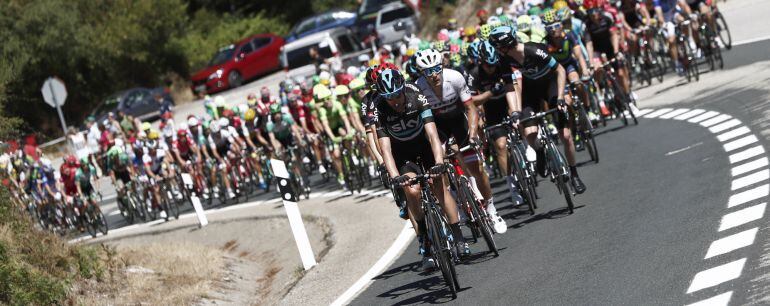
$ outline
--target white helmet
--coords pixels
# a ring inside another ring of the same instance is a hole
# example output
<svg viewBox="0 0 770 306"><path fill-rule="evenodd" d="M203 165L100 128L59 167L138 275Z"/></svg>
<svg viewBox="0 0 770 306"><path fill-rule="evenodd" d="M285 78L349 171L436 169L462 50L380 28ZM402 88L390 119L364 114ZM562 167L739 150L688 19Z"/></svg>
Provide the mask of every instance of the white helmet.
<svg viewBox="0 0 770 306"><path fill-rule="evenodd" d="M225 105L225 98L222 96L218 96L214 98L214 103L216 107L224 107Z"/></svg>
<svg viewBox="0 0 770 306"><path fill-rule="evenodd" d="M434 49L428 49L420 51L416 54L415 53L417 66L421 69L425 69L437 66L441 64L443 58L440 52Z"/></svg>
<svg viewBox="0 0 770 306"><path fill-rule="evenodd" d="M190 116L187 121L187 125L191 127L195 127L198 126L199 122L198 118L194 116Z"/></svg>
<svg viewBox="0 0 770 306"><path fill-rule="evenodd" d="M356 75L360 74L360 70L359 68L354 66L349 66L351 67L348 67L346 72L351 75L354 76L358 76Z"/></svg>
<svg viewBox="0 0 770 306"><path fill-rule="evenodd" d="M220 131L220 127L217 120L211 120L209 124L209 128L211 132L212 133L216 133Z"/></svg>
<svg viewBox="0 0 770 306"><path fill-rule="evenodd" d="M218 123L219 126L223 128L229 126L229 120L227 118L223 117L221 118L219 118Z"/></svg>
<svg viewBox="0 0 770 306"><path fill-rule="evenodd" d="M358 61L361 62L369 62L370 58L368 54L362 54L358 56Z"/></svg>

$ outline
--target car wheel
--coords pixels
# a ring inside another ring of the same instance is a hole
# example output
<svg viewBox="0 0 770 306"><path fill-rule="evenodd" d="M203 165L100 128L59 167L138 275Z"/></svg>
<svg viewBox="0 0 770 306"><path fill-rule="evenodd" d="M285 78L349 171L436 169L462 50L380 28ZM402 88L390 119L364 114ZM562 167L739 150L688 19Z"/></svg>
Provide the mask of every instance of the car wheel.
<svg viewBox="0 0 770 306"><path fill-rule="evenodd" d="M242 77L238 71L233 71L229 73L228 77L228 81L231 88L235 88L241 86L243 81Z"/></svg>

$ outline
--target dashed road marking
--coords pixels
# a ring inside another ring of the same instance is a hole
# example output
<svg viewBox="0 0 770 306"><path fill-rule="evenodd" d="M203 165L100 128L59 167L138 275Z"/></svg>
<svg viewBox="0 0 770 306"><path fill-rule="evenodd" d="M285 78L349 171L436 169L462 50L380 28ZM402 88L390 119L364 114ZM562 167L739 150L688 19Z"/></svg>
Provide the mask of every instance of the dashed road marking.
<svg viewBox="0 0 770 306"><path fill-rule="evenodd" d="M698 123L705 120L713 117L719 115L719 113L714 111L709 111L707 112L702 114L688 120L688 122L693 123Z"/></svg>
<svg viewBox="0 0 770 306"><path fill-rule="evenodd" d="M687 291L688 294L707 288L709 288L740 277L747 258L743 258L738 260L699 272L695 276L690 286Z"/></svg>
<svg viewBox="0 0 770 306"><path fill-rule="evenodd" d="M689 111L690 111L690 109L682 108L681 109L677 109L660 116L657 118L664 119L670 119L674 117L678 116Z"/></svg>
<svg viewBox="0 0 770 306"><path fill-rule="evenodd" d="M701 114L705 112L705 110L701 109L694 109L690 111L682 114L673 118L675 120L686 120Z"/></svg>
<svg viewBox="0 0 770 306"><path fill-rule="evenodd" d="M640 109L636 114L637 117L640 117L653 111L655 110L653 109Z"/></svg>
<svg viewBox="0 0 770 306"><path fill-rule="evenodd" d="M685 306L727 306L731 298L733 292L729 291L707 299L694 303Z"/></svg>
<svg viewBox="0 0 770 306"><path fill-rule="evenodd" d="M758 141L757 137L752 134L724 144L724 148L726 152L729 152L742 147L758 142Z"/></svg>
<svg viewBox="0 0 770 306"><path fill-rule="evenodd" d="M761 146L756 146L737 153L735 153L729 156L729 163L734 164L747 159L760 155L765 153L765 152L764 148L760 145Z"/></svg>
<svg viewBox="0 0 770 306"><path fill-rule="evenodd" d="M709 131L713 133L718 133L736 126L741 125L741 121L736 119L732 119L713 126L709 128Z"/></svg>
<svg viewBox="0 0 770 306"><path fill-rule="evenodd" d="M768 157L764 157L732 168L731 171L732 176L737 176L746 173L768 166Z"/></svg>
<svg viewBox="0 0 770 306"><path fill-rule="evenodd" d="M770 170L765 169L745 176L732 181L731 190L735 191L742 188L753 185L760 182L767 181L770 177Z"/></svg>
<svg viewBox="0 0 770 306"><path fill-rule="evenodd" d="M722 217L718 231L722 231L726 230L743 225L756 220L763 218L767 203L761 203L756 205L752 206L727 214Z"/></svg>
<svg viewBox="0 0 770 306"><path fill-rule="evenodd" d="M744 204L754 200L766 197L770 194L770 185L765 184L761 186L735 194L730 197L728 201L728 208L729 208Z"/></svg>
<svg viewBox="0 0 770 306"><path fill-rule="evenodd" d="M717 124L723 122L732 118L732 116L724 114L722 114L708 120L702 121L700 124L705 127L709 127Z"/></svg>
<svg viewBox="0 0 770 306"><path fill-rule="evenodd" d="M642 117L647 118L655 118L662 115L667 113L673 110L672 108L664 108L652 112Z"/></svg>
<svg viewBox="0 0 770 306"><path fill-rule="evenodd" d="M723 142L727 140L732 139L736 137L741 136L745 134L750 133L750 131L747 127L743 126L724 133L717 136L717 139L721 142Z"/></svg>
<svg viewBox="0 0 770 306"><path fill-rule="evenodd" d="M757 227L719 239L713 242L710 246L704 259L708 259L717 256L728 253L733 251L753 244L758 231Z"/></svg>

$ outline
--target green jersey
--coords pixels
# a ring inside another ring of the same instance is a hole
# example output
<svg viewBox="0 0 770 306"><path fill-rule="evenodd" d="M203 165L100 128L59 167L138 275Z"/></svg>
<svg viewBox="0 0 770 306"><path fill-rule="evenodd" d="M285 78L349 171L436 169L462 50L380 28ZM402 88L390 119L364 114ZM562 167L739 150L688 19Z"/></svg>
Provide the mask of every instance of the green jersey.
<svg viewBox="0 0 770 306"><path fill-rule="evenodd" d="M321 106L319 104L318 111L318 118L322 121L327 120L330 128L334 130L344 125L343 117L348 116L344 106L338 101L334 100L331 107Z"/></svg>

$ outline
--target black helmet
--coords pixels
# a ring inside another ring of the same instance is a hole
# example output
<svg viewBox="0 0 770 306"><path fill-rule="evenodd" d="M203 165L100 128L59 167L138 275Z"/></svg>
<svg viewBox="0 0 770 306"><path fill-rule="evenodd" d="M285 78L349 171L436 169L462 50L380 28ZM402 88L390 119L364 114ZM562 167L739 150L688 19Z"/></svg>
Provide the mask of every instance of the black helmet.
<svg viewBox="0 0 770 306"><path fill-rule="evenodd" d="M377 85L377 91L382 95L386 97L392 96L399 93L403 89L405 81L399 70L387 69L382 71L376 81Z"/></svg>
<svg viewBox="0 0 770 306"><path fill-rule="evenodd" d="M502 48L516 46L517 42L515 32L512 27L508 26L500 26L493 29L490 34L488 39L489 43L491 43L493 47L498 48Z"/></svg>
<svg viewBox="0 0 770 306"><path fill-rule="evenodd" d="M496 65L499 61L499 57L497 52L495 48L487 41L483 41L480 45L479 50L479 57L485 62L490 65Z"/></svg>

